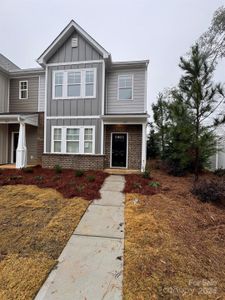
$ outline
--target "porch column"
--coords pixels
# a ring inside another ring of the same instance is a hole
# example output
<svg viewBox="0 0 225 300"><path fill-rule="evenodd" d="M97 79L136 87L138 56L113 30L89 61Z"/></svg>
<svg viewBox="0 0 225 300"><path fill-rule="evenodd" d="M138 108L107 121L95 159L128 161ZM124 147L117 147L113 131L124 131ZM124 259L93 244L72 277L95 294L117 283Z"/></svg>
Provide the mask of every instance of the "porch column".
<svg viewBox="0 0 225 300"><path fill-rule="evenodd" d="M143 123L142 126L142 154L141 167L141 171L144 172L146 167L146 146L147 148L146 142L147 138L146 137L147 132L146 131L146 123Z"/></svg>
<svg viewBox="0 0 225 300"><path fill-rule="evenodd" d="M21 168L26 167L27 163L27 155L26 138L26 130L25 123L21 122L20 123L19 134L17 150L16 151L16 168L20 169Z"/></svg>

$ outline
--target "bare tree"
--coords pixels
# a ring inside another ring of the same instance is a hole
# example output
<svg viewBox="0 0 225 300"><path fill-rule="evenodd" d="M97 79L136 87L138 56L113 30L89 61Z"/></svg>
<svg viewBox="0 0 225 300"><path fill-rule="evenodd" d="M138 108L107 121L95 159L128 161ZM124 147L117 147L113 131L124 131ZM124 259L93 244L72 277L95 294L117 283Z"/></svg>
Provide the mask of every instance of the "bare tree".
<svg viewBox="0 0 225 300"><path fill-rule="evenodd" d="M225 7L221 5L215 12L212 19L211 24L207 31L199 38L198 43L202 51L206 56L210 58L212 65L216 65L218 61L218 59L225 57Z"/></svg>

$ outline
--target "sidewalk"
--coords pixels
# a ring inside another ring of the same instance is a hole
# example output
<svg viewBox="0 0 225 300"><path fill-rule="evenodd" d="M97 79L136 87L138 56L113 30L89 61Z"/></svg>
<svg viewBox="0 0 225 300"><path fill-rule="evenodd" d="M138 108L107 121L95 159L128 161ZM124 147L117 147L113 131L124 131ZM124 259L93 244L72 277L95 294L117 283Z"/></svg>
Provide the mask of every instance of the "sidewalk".
<svg viewBox="0 0 225 300"><path fill-rule="evenodd" d="M84 215L60 256L56 268L52 271L34 300L94 300L98 300L102 299L107 300L122 300L123 257L124 241L124 195L122 191L124 187L124 176L110 175L105 181L101 190L101 199L93 201Z"/></svg>

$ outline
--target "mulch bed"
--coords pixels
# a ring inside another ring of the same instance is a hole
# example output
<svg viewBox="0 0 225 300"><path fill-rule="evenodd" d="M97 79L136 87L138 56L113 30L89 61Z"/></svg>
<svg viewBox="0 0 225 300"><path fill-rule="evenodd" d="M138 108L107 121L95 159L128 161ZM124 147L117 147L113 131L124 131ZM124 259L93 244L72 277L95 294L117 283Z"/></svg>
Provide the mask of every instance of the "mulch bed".
<svg viewBox="0 0 225 300"><path fill-rule="evenodd" d="M87 200L91 200L96 199L100 197L99 191L105 179L108 175L101 171L87 171L82 175L78 177L75 170L71 170L63 169L61 173L56 173L55 169L44 169L39 166L30 169L21 170L13 169L8 169L0 170L0 186L11 185L16 185L20 184L25 185L35 185L41 188L51 188L55 189L59 192L66 198L81 197Z"/></svg>
<svg viewBox="0 0 225 300"><path fill-rule="evenodd" d="M156 178L143 178L143 176L141 175L134 174L130 174L125 176L126 182L124 190L124 193L137 193L145 195L153 195L158 193L161 189L160 190L161 185L158 179ZM154 186L155 184L159 186Z"/></svg>

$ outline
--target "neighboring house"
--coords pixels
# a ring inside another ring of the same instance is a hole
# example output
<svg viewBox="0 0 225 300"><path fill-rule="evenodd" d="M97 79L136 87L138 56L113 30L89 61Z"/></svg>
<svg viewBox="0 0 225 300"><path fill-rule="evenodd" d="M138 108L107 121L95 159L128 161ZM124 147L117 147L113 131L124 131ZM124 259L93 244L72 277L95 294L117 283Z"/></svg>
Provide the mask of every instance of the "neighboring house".
<svg viewBox="0 0 225 300"><path fill-rule="evenodd" d="M224 126L220 126L217 130L217 134L218 138L217 143L217 147L218 151L211 157L210 164L210 169L214 171L214 170L222 168L223 169L225 169L225 137L224 139L225 133Z"/></svg>
<svg viewBox="0 0 225 300"><path fill-rule="evenodd" d="M37 61L41 67L36 69L21 69L3 56L0 56L0 164L15 163L18 169L29 164L40 164L44 167L53 167L57 164L64 168L85 169L124 168L144 170L146 162L146 127L148 115L147 110L147 74L148 60L138 61L112 62L110 54L76 23L72 20L68 25L42 54Z"/></svg>

